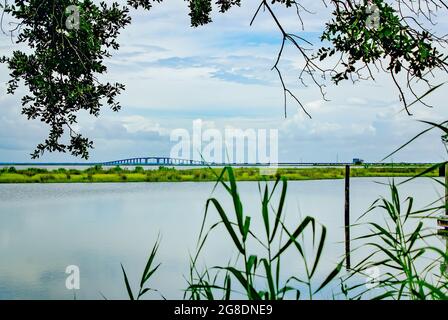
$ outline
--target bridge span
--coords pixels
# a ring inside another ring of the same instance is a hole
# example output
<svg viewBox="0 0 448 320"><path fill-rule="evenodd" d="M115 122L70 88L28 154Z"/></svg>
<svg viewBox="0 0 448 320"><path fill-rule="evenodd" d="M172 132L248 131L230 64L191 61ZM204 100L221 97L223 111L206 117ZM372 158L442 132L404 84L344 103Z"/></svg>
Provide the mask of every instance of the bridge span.
<svg viewBox="0 0 448 320"><path fill-rule="evenodd" d="M104 162L99 164L104 166L127 165L159 165L182 166L252 166L339 166L352 165L355 163L333 163L329 162L327 163L309 162L305 163L299 162L262 163L234 162L219 163L203 161L204 160L195 160L175 158L165 157L138 157L132 158Z"/></svg>
<svg viewBox="0 0 448 320"><path fill-rule="evenodd" d="M185 159L165 157L136 157L138 158L133 158L117 160L100 163L100 164L105 166L124 165L187 165L192 166L197 165L202 166L207 165L211 165L204 161Z"/></svg>

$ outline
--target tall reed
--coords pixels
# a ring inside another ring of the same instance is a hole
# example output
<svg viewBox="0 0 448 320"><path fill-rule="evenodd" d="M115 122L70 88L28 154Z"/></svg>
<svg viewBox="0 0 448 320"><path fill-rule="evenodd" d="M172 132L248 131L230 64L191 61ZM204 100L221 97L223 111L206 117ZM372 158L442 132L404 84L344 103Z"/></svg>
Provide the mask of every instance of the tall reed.
<svg viewBox="0 0 448 320"><path fill-rule="evenodd" d="M277 178L271 191L267 182L262 186L259 182L259 189L261 197L261 210L258 216L253 217L246 214L241 201L232 167L225 167L217 178L217 183L223 187L232 200L233 212L226 212L219 201L213 197L207 200L204 217L198 241L198 248L196 254L191 258L188 288L185 293L185 298L192 299L230 299L236 297L242 297L253 300L275 300L294 297L299 300L305 290L307 298L311 299L337 276L343 264L338 264L322 283L315 287L314 280L323 252L326 236L326 228L318 223L311 217L306 217L294 228L290 230L285 224L285 216L284 211L287 188L287 183L286 179ZM228 243L233 246L236 253L236 259L228 258L229 263L201 270L198 263L209 235L222 225L228 237ZM292 251L302 261L304 270L304 277L300 277L296 274L286 275L282 273L282 259L287 251ZM305 235L308 230L312 236L313 257L311 261L305 253ZM264 234L257 234L252 227L252 219L261 219L264 229ZM207 228L206 223L212 206L218 215L218 221L214 222ZM273 196L281 184L279 203L273 204Z"/></svg>
<svg viewBox="0 0 448 320"><path fill-rule="evenodd" d="M365 282L345 287L346 292L354 293L351 298L358 299L368 297L372 299L382 299L387 298L399 300L404 299L422 300L429 299L448 299L448 279L446 271L439 269L448 258L447 253L432 244L437 236L435 227L431 223L446 205L432 205L421 210L413 209L414 197L409 197L402 201L396 184L393 180L390 185L390 199L382 197L374 202L367 212L358 219L360 221L375 214L380 214L383 219L383 223L369 221L357 223L354 227L368 227L370 231L354 240L358 245L354 252L360 251L365 252L351 271L350 275L344 280L347 284L350 279L357 276L372 277L373 270L377 270L377 276L373 284L365 286Z"/></svg>

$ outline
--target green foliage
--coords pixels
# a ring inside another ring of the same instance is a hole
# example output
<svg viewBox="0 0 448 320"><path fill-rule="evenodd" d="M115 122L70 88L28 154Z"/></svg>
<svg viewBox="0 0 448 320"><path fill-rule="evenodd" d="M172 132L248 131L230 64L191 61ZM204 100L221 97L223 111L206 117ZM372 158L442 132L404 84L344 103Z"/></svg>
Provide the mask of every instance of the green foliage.
<svg viewBox="0 0 448 320"><path fill-rule="evenodd" d="M174 168L161 167L157 170L145 170L141 167L137 167L133 170L124 169L118 166L106 170L100 166L94 166L85 170L71 169L62 169L50 170L37 168L21 169L13 169L5 168L0 171L0 183L6 183L61 182L158 182L169 181L173 182L192 181L199 182L216 181L216 174L220 174L220 169L211 169L203 168L178 170ZM269 180L274 181L281 177L291 181L296 180L339 179L344 178L344 168L329 168L323 167L321 168L281 168L273 175L261 175L258 168L237 168L233 171L236 181L252 181ZM364 168L351 168L351 175L355 177L412 177L416 175L432 177L438 176L438 167L434 165L414 165L396 164L394 167L387 165ZM40 175L48 173L53 174L54 179L45 179L41 182ZM222 177L226 182L229 178L226 172Z"/></svg>
<svg viewBox="0 0 448 320"><path fill-rule="evenodd" d="M130 299L133 300L139 300L142 296L148 292L158 292L157 290L149 287L147 287L148 282L158 269L161 265L160 263L154 266L154 262L160 243L160 238L158 238L155 243L151 251L140 281L138 294L134 296L128 277L122 264L121 266L124 278L126 289Z"/></svg>
<svg viewBox="0 0 448 320"><path fill-rule="evenodd" d="M448 260L448 253L430 245L430 238L435 236L433 230L424 227L424 222L442 210L445 206L438 206L417 210L413 208L414 198L410 197L402 204L398 190L394 182L390 186L390 200L382 197L376 201L372 206L361 218L378 211L385 213L384 223L368 222L358 225L363 226L367 225L371 231L354 240L360 244L354 252L361 249L368 252L353 269L347 280L357 275L369 275L369 270L376 268L381 271L381 277L375 280L375 285L359 293L359 285L349 286L346 289L348 293L355 292L352 298L359 299L372 292L376 292L374 299L392 298L398 300L403 299L424 300L428 299L443 300L448 300L448 274L444 271L439 272L439 266Z"/></svg>
<svg viewBox="0 0 448 320"><path fill-rule="evenodd" d="M209 0L191 0L193 1L189 1L189 3L191 22L192 26L197 27L197 26L206 24L212 21L210 15L210 14L212 10L212 2Z"/></svg>
<svg viewBox="0 0 448 320"><path fill-rule="evenodd" d="M134 172L139 173L143 173L145 171L143 167L139 166L137 166L136 168L135 166Z"/></svg>
<svg viewBox="0 0 448 320"><path fill-rule="evenodd" d="M104 171L102 166L100 165L94 165L94 166L87 169L84 171L90 174L101 173Z"/></svg>
<svg viewBox="0 0 448 320"><path fill-rule="evenodd" d="M51 174L43 174L39 176L39 182L44 183L49 182L55 179L55 176Z"/></svg>
<svg viewBox="0 0 448 320"><path fill-rule="evenodd" d="M160 3L164 0L128 0L127 2L129 6L130 6L136 9L140 7L145 8L143 9L150 10L152 7L154 2Z"/></svg>
<svg viewBox="0 0 448 320"><path fill-rule="evenodd" d="M337 83L349 79L350 74L357 72L360 68L355 65L359 63L362 68L367 64L380 62L384 57L389 57L387 69L393 73L397 74L404 69L411 75L421 79L425 71L438 67L444 67L443 56L437 49L435 45L435 38L427 31L420 32L412 28L404 22L395 9L383 0L373 0L373 1L350 5L343 8L338 7L333 13L334 19L326 24L326 28L321 38L322 41L328 41L334 46L325 48L321 48L318 52L318 57L322 60L337 53L343 53L348 55L348 61L342 63L345 69L332 75L332 79ZM378 26L372 27L366 25L371 14L369 8L372 4L376 5L379 11L379 17Z"/></svg>
<svg viewBox="0 0 448 320"><path fill-rule="evenodd" d="M159 166L159 171L175 171L176 169L172 167Z"/></svg>
<svg viewBox="0 0 448 320"><path fill-rule="evenodd" d="M114 111L118 111L121 107L115 98L125 86L118 83L100 83L96 77L107 72L104 59L110 57L109 48L118 49L119 45L116 40L120 30L130 23L129 9L113 3L108 7L103 1L98 7L92 0L47 0L43 1L29 0L16 0L11 4L6 4L4 12L20 22L18 30L17 43L23 43L29 47L29 51L14 51L11 57L2 57L0 61L7 64L10 71L11 79L8 83L8 93L13 94L18 87L20 81L24 81L30 93L22 97L22 112L29 119L37 119L47 124L50 128L48 137L44 142L40 143L32 154L33 159L48 151L69 152L73 155L88 159L88 149L93 147L93 142L73 130L72 126L77 123L77 112L84 110L97 117L104 102ZM66 8L74 4L79 8L81 17L79 28L66 28L67 17ZM65 128L70 132L70 143L66 145L61 142Z"/></svg>
<svg viewBox="0 0 448 320"><path fill-rule="evenodd" d="M119 173L123 171L123 170L120 166L116 166L113 168L109 170L112 172Z"/></svg>

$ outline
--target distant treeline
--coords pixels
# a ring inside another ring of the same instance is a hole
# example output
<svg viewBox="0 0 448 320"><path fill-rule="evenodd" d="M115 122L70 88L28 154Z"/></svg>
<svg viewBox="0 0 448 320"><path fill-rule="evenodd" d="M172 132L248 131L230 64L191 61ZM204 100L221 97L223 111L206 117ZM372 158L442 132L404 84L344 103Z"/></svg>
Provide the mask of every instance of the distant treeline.
<svg viewBox="0 0 448 320"><path fill-rule="evenodd" d="M222 168L206 168L180 169L165 167L145 170L142 166L131 169L122 168L118 166L106 169L100 166L95 166L83 170L62 168L51 170L40 168L17 169L13 167L0 169L0 183L81 183L104 182L188 182L215 181L221 172ZM309 168L280 168L276 170L264 168L235 168L234 171L237 181L243 181L275 180L279 175L289 180L343 179L345 170L341 167L311 167ZM406 166L402 165L389 166L374 166L352 167L351 172L351 177L409 177L417 175L428 169L431 165ZM423 175L433 177L438 176L438 170L432 170Z"/></svg>

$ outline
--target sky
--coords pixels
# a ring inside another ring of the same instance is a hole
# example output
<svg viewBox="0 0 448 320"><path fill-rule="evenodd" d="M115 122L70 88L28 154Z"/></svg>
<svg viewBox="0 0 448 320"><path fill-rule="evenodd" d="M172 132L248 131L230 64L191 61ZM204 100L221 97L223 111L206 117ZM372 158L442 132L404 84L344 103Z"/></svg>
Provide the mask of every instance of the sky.
<svg viewBox="0 0 448 320"><path fill-rule="evenodd" d="M93 140L95 148L90 152L90 161L107 161L125 158L149 156L168 156L175 142L170 141L170 133L175 129L182 128L192 132L193 121L201 119L205 126L223 131L225 128L254 129L279 129L279 161L284 162L348 162L357 157L373 163L380 160L428 126L418 120L441 122L446 119L445 89L436 90L428 99L433 108L417 105L412 107L413 117L404 113L394 85L386 75L376 75L376 81L356 83L346 82L336 86L329 82L326 89L328 101L324 101L318 89L311 85L305 87L297 79L304 61L293 47L287 46L279 66L288 86L303 103L313 119L309 119L292 99L288 99L286 118L284 112L283 91L275 71L271 70L281 43L281 36L267 13L262 11L253 25L248 26L259 1L243 1L243 7L235 7L224 15L214 9L213 23L197 28L190 27L187 3L181 0L171 0L154 6L151 12L131 10L133 21L119 37L121 48L107 61L108 73L100 78L105 81L124 83L127 87L119 99L123 108L118 114L104 107L99 118L80 113L77 130ZM25 91L20 88L14 96L6 95L6 83L9 79L7 67L0 64L0 162L28 162L35 146L45 138L48 128L37 120L29 121L21 113L20 97ZM273 6L286 29L299 34L319 47L318 39L329 16L329 9L322 6L321 1L302 1L314 13L303 13L304 30L294 10ZM386 161L428 162L439 161L446 159L446 152L440 140L440 132L432 130ZM38 161L83 162L67 154L46 153ZM6 36L0 34L0 56L20 48ZM437 82L446 81L441 75L436 75ZM447 20L442 16L442 28L446 27Z"/></svg>

